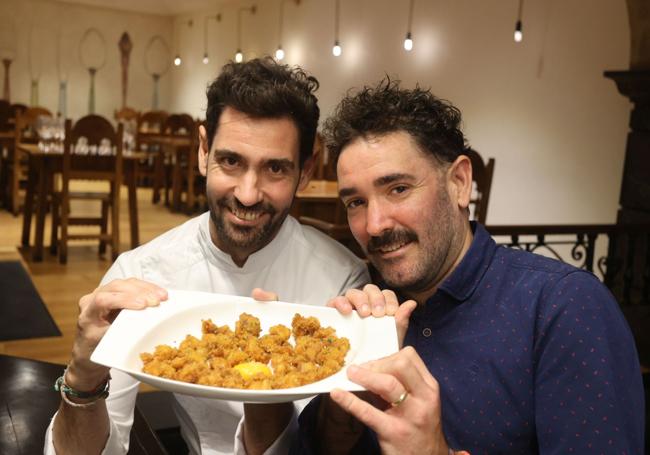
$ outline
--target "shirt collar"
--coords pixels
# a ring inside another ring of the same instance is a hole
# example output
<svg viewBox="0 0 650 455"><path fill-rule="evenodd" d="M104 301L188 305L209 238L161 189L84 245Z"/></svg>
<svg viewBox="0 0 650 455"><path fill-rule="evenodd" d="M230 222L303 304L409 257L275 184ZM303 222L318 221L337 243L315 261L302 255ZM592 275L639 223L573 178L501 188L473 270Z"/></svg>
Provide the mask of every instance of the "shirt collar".
<svg viewBox="0 0 650 455"><path fill-rule="evenodd" d="M484 227L479 223L472 221L470 225L474 235L471 245L463 258L451 275L445 280L439 288L439 291L444 292L460 303L468 299L472 295L489 266L497 248L496 242L491 237Z"/></svg>

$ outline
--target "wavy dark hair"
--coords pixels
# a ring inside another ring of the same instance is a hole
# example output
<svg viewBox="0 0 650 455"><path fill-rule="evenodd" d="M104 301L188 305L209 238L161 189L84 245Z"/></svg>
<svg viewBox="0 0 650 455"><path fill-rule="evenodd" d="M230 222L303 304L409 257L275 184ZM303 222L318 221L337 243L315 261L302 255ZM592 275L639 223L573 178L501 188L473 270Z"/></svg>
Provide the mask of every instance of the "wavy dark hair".
<svg viewBox="0 0 650 455"><path fill-rule="evenodd" d="M334 113L325 123L323 132L327 146L335 166L343 149L357 138L367 138L404 130L414 139L423 152L428 153L440 163L451 163L465 150L466 140L460 128L461 114L459 110L447 101L437 98L428 90L424 90L417 86L413 89L400 89L400 81L386 77L374 87L367 86L356 92L350 91L337 107Z"/></svg>
<svg viewBox="0 0 650 455"><path fill-rule="evenodd" d="M320 113L314 92L320 87L318 81L298 67L291 67L278 63L269 56L240 63L230 62L225 65L217 78L208 86L207 93L206 126L209 150L211 149L218 125L220 116L226 106L231 107L254 118L276 118L289 117L298 128L300 145L300 167L311 156Z"/></svg>

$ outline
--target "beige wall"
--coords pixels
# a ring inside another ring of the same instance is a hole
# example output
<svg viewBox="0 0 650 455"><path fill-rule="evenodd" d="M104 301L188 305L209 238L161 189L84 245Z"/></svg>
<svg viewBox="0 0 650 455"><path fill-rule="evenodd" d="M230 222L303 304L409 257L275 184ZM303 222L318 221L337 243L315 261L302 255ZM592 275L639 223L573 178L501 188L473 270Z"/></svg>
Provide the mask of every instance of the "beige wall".
<svg viewBox="0 0 650 455"><path fill-rule="evenodd" d="M337 59L332 56L334 0L303 0L299 7L288 0L285 4L284 46L289 63L302 65L319 77L321 108L325 117L348 88L376 81L385 73L401 78L407 87L417 83L454 102L464 113L465 131L471 144L486 157L495 157L497 161L488 224L587 223L614 222L617 209L630 105L601 74L603 70L629 68L629 30L625 0L533 0L524 2L524 41L516 45L512 38L518 2L514 0L457 0L450 2L416 0L413 24L414 50L407 54L402 47L407 21L408 0L341 0L340 37L344 54ZM205 84L236 51L236 8L251 2L227 2L222 8L222 23L209 22L211 64L202 66L204 13L174 18L185 65L173 70L172 108L201 115L205 106ZM278 0L259 1L256 16L244 15L242 46L247 58L274 52L277 45ZM195 20L192 29L182 22L191 17Z"/></svg>
<svg viewBox="0 0 650 455"><path fill-rule="evenodd" d="M486 157L496 157L496 169L488 219L489 224L586 223L614 222L616 214L630 105L602 75L603 70L628 68L630 35L625 0L529 0L524 4L524 42L515 45L512 37L518 2L514 0L456 0L450 3L416 0L413 24L414 50L409 54L401 48L406 29L408 0L341 0L340 38L344 55L333 58L334 0L303 0L299 6L288 0L285 4L284 35L285 61L305 67L319 78L321 87L318 93L324 118L348 88L375 82L384 74L401 78L405 86L422 85L456 104L464 114L464 128L470 144ZM69 72L68 113L75 118L87 112L89 77L77 58L76 44L88 26L100 28L109 46L107 65L97 76L97 112L110 117L120 102L120 69L117 42L123 31L128 31L134 43L130 66L129 104L142 110L151 107L152 83L143 66L144 49L151 36L161 33L169 42L172 53L180 52L184 64L173 68L161 81L160 107L173 111L183 111L202 117L205 107L205 87L237 49L236 28L238 7L253 4L249 1L222 1L222 22L209 21L209 65L202 65L204 16L217 10L169 18L161 16L130 13L40 0L36 1L4 0L0 1L0 23L12 18L17 26L17 54L12 67L12 100L29 102L28 39L31 25L40 47L34 46L42 72L40 79L40 104L56 111L58 100L58 79L55 62L57 31L62 31L67 47L63 57ZM273 53L278 43L278 0L257 1L257 15L243 15L242 48L247 58Z"/></svg>
<svg viewBox="0 0 650 455"><path fill-rule="evenodd" d="M144 67L144 50L151 37L159 33L170 43L172 35L172 19L164 16L130 13L95 7L89 7L44 0L0 0L0 28L15 28L15 33L0 33L0 53L15 53L11 69L11 102L30 103L30 74L40 74L39 81L39 104L53 111L57 111L59 99L57 60L57 46L60 41L62 72L68 75L67 117L77 118L88 113L88 102L90 79L88 72L80 62L78 44L86 30L91 27L98 29L106 40L106 65L96 74L96 113L113 118L113 111L121 106L121 75L120 56L117 44L123 32L127 30L133 44L129 74L128 104L138 109L150 109L152 101L153 85ZM171 79L169 73L160 82L160 103L163 108L168 106L171 87ZM30 55L33 69L30 73Z"/></svg>

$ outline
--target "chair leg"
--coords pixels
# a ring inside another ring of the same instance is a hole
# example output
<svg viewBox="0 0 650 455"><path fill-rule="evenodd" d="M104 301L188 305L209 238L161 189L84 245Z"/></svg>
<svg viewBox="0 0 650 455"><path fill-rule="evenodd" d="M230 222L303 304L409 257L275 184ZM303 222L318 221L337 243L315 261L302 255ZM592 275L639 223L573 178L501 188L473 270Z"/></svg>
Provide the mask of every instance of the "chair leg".
<svg viewBox="0 0 650 455"><path fill-rule="evenodd" d="M14 167L13 174L11 178L10 199L10 211L14 216L18 216L19 212L19 176L17 171Z"/></svg>
<svg viewBox="0 0 650 455"><path fill-rule="evenodd" d="M52 212L51 238L50 245L50 252L53 256L57 254L58 246L58 238L59 216L59 205L57 200L53 196L52 200L52 204L51 208Z"/></svg>
<svg viewBox="0 0 650 455"><path fill-rule="evenodd" d="M60 230L59 253L59 261L62 265L67 263L68 224L69 213L70 209L69 204L70 204L69 200L64 197L61 203L61 215Z"/></svg>
<svg viewBox="0 0 650 455"><path fill-rule="evenodd" d="M160 193L162 181L164 180L164 160L162 152L159 150L155 156L154 161L153 180L152 184L153 190L152 201L154 204L160 202Z"/></svg>
<svg viewBox="0 0 650 455"><path fill-rule="evenodd" d="M120 183L112 183L112 200L111 207L112 205L111 222L111 238L112 236L111 247L112 258L114 262L119 254L119 201Z"/></svg>
<svg viewBox="0 0 650 455"><path fill-rule="evenodd" d="M100 230L101 234L107 234L108 230L108 220L109 212L108 214L109 205L109 201L101 201L101 226ZM99 249L99 254L104 255L106 251L106 240L100 240Z"/></svg>

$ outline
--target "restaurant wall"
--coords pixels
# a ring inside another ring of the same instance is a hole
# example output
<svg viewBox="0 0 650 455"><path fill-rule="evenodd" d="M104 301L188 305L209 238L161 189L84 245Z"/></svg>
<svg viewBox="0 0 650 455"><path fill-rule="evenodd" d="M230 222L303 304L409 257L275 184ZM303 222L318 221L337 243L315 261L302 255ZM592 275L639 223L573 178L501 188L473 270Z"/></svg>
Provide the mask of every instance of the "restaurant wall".
<svg viewBox="0 0 650 455"><path fill-rule="evenodd" d="M95 112L112 119L114 110L121 107L121 66L118 42L123 32L128 32L133 45L129 64L127 104L139 110L151 109L153 88L152 80L144 66L145 48L152 36L161 35L170 44L172 33L172 18L158 15L134 13L46 0L1 0L0 5L0 57L11 55L13 60L10 69L11 101L30 105L31 97L30 79L38 78L38 104L56 113L59 105L59 78L67 78L67 116L75 119L88 113L90 76L79 55L79 43L88 28L96 28L104 38L106 45L106 63L96 74L95 87ZM102 52L101 40L95 36L86 41L82 54L87 64L100 64ZM169 74L161 78L159 93L160 107L167 109L169 105L171 82ZM57 48L60 49L60 72L57 66Z"/></svg>
<svg viewBox="0 0 650 455"><path fill-rule="evenodd" d="M617 91L613 82L602 77L603 70L629 68L629 30L625 0L533 0L523 3L523 43L513 42L518 0L492 0L416 1L412 28L414 47L410 54L402 48L407 25L408 0L342 0L340 25L341 57L333 57L331 51L334 38L334 1L303 0L299 6L286 0L283 43L288 63L301 65L318 77L322 85L318 93L324 119L348 88L375 82L385 74L402 79L405 88L418 84L453 102L464 114L464 130L470 144L486 158L495 157L496 166L487 224L606 223L615 221L623 164L630 105ZM183 64L172 72L171 108L203 116L206 85L227 59L233 58L237 45L237 9L256 2L224 2L221 7L222 22L210 21L208 31L210 64L202 65L204 16L217 10L175 17L174 38L183 57ZM279 0L257 2L257 14L242 14L242 48L247 58L273 53L278 44ZM193 19L193 27L188 26L187 19Z"/></svg>

